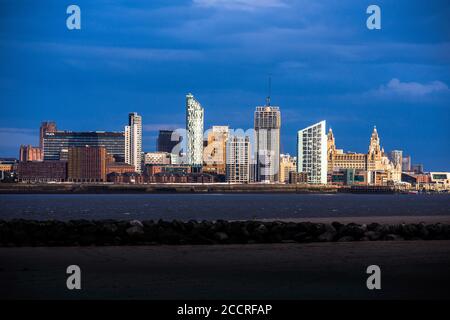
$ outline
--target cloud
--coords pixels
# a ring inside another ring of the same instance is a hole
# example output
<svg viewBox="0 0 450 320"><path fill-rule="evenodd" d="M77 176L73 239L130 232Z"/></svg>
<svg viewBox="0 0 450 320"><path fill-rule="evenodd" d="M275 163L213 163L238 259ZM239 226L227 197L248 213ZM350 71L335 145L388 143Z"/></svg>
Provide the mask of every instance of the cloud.
<svg viewBox="0 0 450 320"><path fill-rule="evenodd" d="M401 82L398 78L392 78L386 85L382 85L374 92L380 96L391 96L414 97L423 97L431 94L438 93L446 93L450 92L449 87L444 83L440 81L434 81L427 83L422 84L418 82Z"/></svg>
<svg viewBox="0 0 450 320"><path fill-rule="evenodd" d="M193 4L202 7L212 7L224 9L235 10L243 10L250 11L261 8L266 8L287 7L287 5L284 1L280 0L193 0Z"/></svg>
<svg viewBox="0 0 450 320"><path fill-rule="evenodd" d="M17 148L17 153L20 144L29 144L34 145L38 144L39 137L38 136L38 132L36 129L18 128L0 128L0 148Z"/></svg>

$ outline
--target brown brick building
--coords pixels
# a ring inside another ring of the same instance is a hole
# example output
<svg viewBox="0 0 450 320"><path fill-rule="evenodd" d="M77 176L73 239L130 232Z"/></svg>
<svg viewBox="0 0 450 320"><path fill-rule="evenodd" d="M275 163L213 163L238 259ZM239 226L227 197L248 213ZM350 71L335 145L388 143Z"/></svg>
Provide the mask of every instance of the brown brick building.
<svg viewBox="0 0 450 320"><path fill-rule="evenodd" d="M27 162L20 162L18 165L18 177L19 181L28 182L61 182L67 180L67 162L63 161L36 161L32 162L31 161Z"/></svg>
<svg viewBox="0 0 450 320"><path fill-rule="evenodd" d="M106 173L107 175L113 173L122 174L127 173L131 173L135 172L135 167L132 165L121 162L111 162L107 163Z"/></svg>
<svg viewBox="0 0 450 320"><path fill-rule="evenodd" d="M70 147L68 157L68 180L74 182L106 182L106 163L107 153L105 147L91 147L88 146L84 147Z"/></svg>

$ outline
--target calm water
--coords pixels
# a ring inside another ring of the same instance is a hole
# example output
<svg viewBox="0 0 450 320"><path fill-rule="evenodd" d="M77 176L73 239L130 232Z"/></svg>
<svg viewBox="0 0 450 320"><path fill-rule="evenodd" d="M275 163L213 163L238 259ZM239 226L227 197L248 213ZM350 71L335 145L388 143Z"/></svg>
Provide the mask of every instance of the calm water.
<svg viewBox="0 0 450 320"><path fill-rule="evenodd" d="M142 195L123 194L109 194L105 195L0 195L0 219L24 218L29 219L57 219L61 220L78 219L161 219L169 220L174 219L188 220L193 219L201 220L230 219L273 219L313 217L389 216L403 216L450 215L450 195L363 195L349 194L327 195L275 194L149 194Z"/></svg>

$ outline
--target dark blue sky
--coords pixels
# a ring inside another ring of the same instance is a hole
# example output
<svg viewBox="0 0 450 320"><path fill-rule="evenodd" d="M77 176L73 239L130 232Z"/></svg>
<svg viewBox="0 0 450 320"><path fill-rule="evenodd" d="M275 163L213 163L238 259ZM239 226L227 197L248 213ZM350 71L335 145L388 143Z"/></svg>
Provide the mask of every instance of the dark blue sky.
<svg viewBox="0 0 450 320"><path fill-rule="evenodd" d="M205 128L214 125L229 125L234 128L252 128L254 107L265 102L268 74L272 74L272 104L280 106L282 113L282 151L295 154L296 131L324 118L333 129L338 147L349 151L366 152L373 125L377 126L384 150L400 149L411 155L414 163L424 163L427 170L450 170L450 88L450 5L448 1L382 1L376 0L330 1L247 0L127 1L47 1L0 0L0 156L18 156L18 144L38 144L38 128L41 120L55 120L61 130L123 130L129 111L142 113L144 125L144 151L153 151L158 129L184 127L185 93L192 92L205 108ZM382 12L382 30L369 31L366 27L366 9L369 4L379 4ZM82 30L69 31L66 27L66 9L72 3L81 7Z"/></svg>

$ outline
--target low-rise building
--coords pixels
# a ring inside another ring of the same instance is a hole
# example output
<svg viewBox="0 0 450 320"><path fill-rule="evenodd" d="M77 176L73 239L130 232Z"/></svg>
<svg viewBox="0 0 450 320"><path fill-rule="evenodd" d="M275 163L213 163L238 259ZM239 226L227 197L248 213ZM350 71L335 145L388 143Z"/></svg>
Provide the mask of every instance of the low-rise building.
<svg viewBox="0 0 450 320"><path fill-rule="evenodd" d="M308 183L308 177L306 172L300 172L293 171L289 172L289 184L304 184Z"/></svg>
<svg viewBox="0 0 450 320"><path fill-rule="evenodd" d="M170 153L166 152L146 152L144 156L144 164L147 165L152 165L150 164L159 165L166 165L171 164L171 161L172 157Z"/></svg>
<svg viewBox="0 0 450 320"><path fill-rule="evenodd" d="M67 178L67 161L57 161L38 161L20 162L18 165L18 177L19 181L24 182L64 182Z"/></svg>
<svg viewBox="0 0 450 320"><path fill-rule="evenodd" d="M106 169L106 173L107 175L113 173L123 174L126 173L131 173L135 172L135 167L132 165L122 162L111 162L107 164Z"/></svg>

